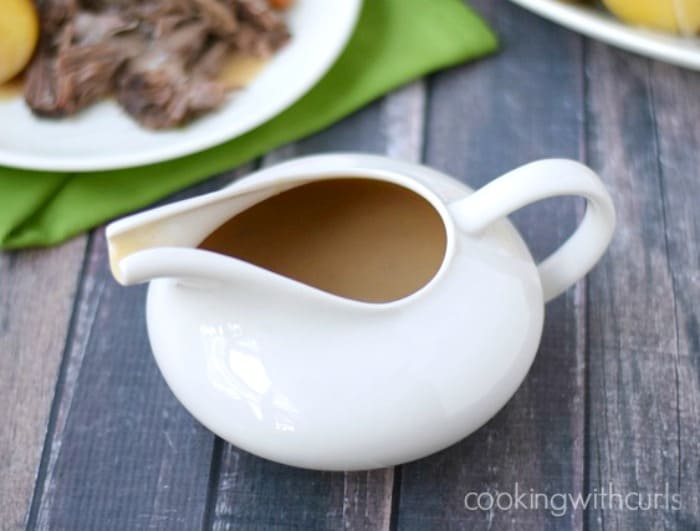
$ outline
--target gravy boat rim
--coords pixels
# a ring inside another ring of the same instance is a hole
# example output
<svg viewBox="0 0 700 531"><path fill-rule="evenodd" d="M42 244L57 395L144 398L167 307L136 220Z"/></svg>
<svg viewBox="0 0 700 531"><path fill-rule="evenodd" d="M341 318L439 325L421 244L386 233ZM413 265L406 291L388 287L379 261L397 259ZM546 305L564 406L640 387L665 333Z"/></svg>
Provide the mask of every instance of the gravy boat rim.
<svg viewBox="0 0 700 531"><path fill-rule="evenodd" d="M175 252L181 256L191 256L195 253L210 262L216 257L220 269L226 263L233 265L229 279L224 280L224 274L210 279L214 282L235 280L237 272L246 271L259 276L263 274L281 288L292 289L298 295L304 294L334 304L364 310L389 310L410 304L430 292L448 270L454 256L456 226L447 204L420 180L421 175L437 174L445 176L440 172L419 164L400 161L376 155L338 153L311 156L296 159L254 172L218 190L145 211L116 221L107 226L106 233L110 255L113 255L113 239L127 232L136 231L147 225L199 209L203 209L236 197L273 188L272 196L308 183L343 178L370 179L395 184L416 193L430 204L440 216L445 232L446 243L440 266L430 280L412 293L394 300L378 302L358 300L329 292L237 258L191 246L158 245L131 253L117 261L120 273L124 272L135 259L153 257L153 252ZM307 164L324 164L328 167L307 168ZM204 274L198 280L208 281L208 277ZM466 192L471 193L471 189L462 183ZM156 280L160 275L154 275L150 280ZM139 282L124 282L128 284Z"/></svg>

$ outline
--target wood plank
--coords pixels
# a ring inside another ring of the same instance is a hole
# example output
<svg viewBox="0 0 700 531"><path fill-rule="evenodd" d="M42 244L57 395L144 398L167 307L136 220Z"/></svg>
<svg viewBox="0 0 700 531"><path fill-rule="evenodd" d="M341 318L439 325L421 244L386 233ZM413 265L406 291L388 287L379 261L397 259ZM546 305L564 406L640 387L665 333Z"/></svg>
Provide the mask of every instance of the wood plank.
<svg viewBox="0 0 700 531"><path fill-rule="evenodd" d="M516 395L496 417L469 438L436 455L402 467L397 529L576 529L582 527L582 510L570 510L560 518L545 510L513 510L468 511L463 503L467 492L496 494L500 492L533 491L551 495L559 493L581 493L584 485L583 468L585 357L585 309L584 284L579 285L548 305L541 347L530 373ZM477 188L504 172L534 159L553 156L580 158L583 148L583 98L581 38L504 2L480 0L471 3L490 21L502 38L505 51L500 56L434 76L429 91L426 162L461 179ZM572 200L555 198L520 211L514 218L539 258L555 248L573 231L582 205Z"/></svg>
<svg viewBox="0 0 700 531"><path fill-rule="evenodd" d="M388 469L354 473L326 473L290 468L257 458L226 443L223 449L213 512L213 529L220 531L231 529L357 529L386 530L390 526L394 477L394 469ZM321 152L342 150L388 152L395 156L415 160L419 159L422 146L424 95L423 82L418 82L395 93L337 124L325 132L272 153L264 161L268 164L292 157Z"/></svg>
<svg viewBox="0 0 700 531"><path fill-rule="evenodd" d="M80 272L85 252L86 237L78 237L54 249L0 253L0 424L3 428L0 433L0 526L4 529L19 529L25 526L29 511L35 481L37 477L53 398L62 358Z"/></svg>
<svg viewBox="0 0 700 531"><path fill-rule="evenodd" d="M683 509L676 517L677 527L700 528L700 417L700 211L700 121L700 74L656 62L652 66L650 78L659 142L659 156L666 231L667 251L672 280L675 305L676 332L678 357L676 378L678 395L677 412L679 434L678 491L682 499Z"/></svg>
<svg viewBox="0 0 700 531"><path fill-rule="evenodd" d="M590 162L602 173L616 200L620 225L610 253L590 279L590 337L589 490L611 489L620 494L640 493L647 504L655 493L682 495L683 510L620 510L618 506L592 509L587 519L590 529L698 529L698 425L699 416L697 303L699 291L697 279L698 249L697 176L699 139L697 129L700 107L696 104L698 77L620 52L599 44L592 44L588 53L589 121Z"/></svg>
<svg viewBox="0 0 700 531"><path fill-rule="evenodd" d="M67 346L65 376L58 390L54 424L48 438L45 453L45 475L37 485L31 527L42 529L143 529L188 530L201 527L204 522L214 436L195 421L176 400L166 386L152 358L146 333L144 312L145 286L126 289L116 284L108 271L106 243L102 228L93 237L70 341ZM231 179L229 175L186 190L175 198L186 197L214 189Z"/></svg>

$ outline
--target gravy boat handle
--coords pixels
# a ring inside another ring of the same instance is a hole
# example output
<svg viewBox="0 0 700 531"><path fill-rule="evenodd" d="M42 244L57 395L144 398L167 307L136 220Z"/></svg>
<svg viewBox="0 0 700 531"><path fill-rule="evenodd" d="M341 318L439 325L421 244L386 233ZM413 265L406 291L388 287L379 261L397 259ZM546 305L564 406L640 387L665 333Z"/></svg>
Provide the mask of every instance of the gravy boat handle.
<svg viewBox="0 0 700 531"><path fill-rule="evenodd" d="M548 159L534 162L516 169L496 179L467 197L453 202L448 207L458 227L469 234L477 234L495 221L533 202L557 196L581 196L587 200L586 214L575 232L554 252L538 265L545 302L555 298L585 275L596 263L604 253L610 243L616 223L615 209L611 198L598 176L589 168L575 161L562 159Z"/></svg>

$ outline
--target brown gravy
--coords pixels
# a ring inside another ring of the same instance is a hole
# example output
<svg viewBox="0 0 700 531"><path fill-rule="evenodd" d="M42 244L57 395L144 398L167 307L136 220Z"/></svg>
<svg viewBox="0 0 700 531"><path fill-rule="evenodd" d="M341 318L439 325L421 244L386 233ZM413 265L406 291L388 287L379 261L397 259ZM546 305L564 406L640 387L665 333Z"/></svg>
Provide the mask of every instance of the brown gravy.
<svg viewBox="0 0 700 531"><path fill-rule="evenodd" d="M219 80L229 89L238 89L246 87L258 76L269 61L269 59L246 55L240 53L232 52L226 61L226 63L218 77Z"/></svg>
<svg viewBox="0 0 700 531"><path fill-rule="evenodd" d="M305 184L271 197L236 215L213 232L200 244L200 248L236 257L319 289L348 298L369 302L386 302L402 298L416 291L429 282L441 266L446 248L446 234L442 218L430 203L416 193L395 184L363 178L339 178Z"/></svg>

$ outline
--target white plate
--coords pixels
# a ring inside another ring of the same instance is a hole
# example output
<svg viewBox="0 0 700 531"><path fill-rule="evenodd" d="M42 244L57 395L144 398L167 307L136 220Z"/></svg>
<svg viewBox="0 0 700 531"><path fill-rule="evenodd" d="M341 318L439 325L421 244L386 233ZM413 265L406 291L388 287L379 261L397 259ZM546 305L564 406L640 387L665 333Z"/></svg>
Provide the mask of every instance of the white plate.
<svg viewBox="0 0 700 531"><path fill-rule="evenodd" d="M603 10L589 6L563 3L559 0L511 0L512 2L566 27L588 36L633 52L688 68L700 70L700 38L684 37L654 31L628 25L616 19Z"/></svg>
<svg viewBox="0 0 700 531"><path fill-rule="evenodd" d="M58 120L42 119L34 116L21 98L0 102L0 165L32 169L74 171L115 169L146 164L175 158L211 147L249 131L287 108L315 85L341 53L353 31L360 11L362 0L297 0L287 17L292 35L291 41L247 88L231 95L230 99L221 109L199 119L182 129L157 132L142 129L112 101L101 102L74 117Z"/></svg>

